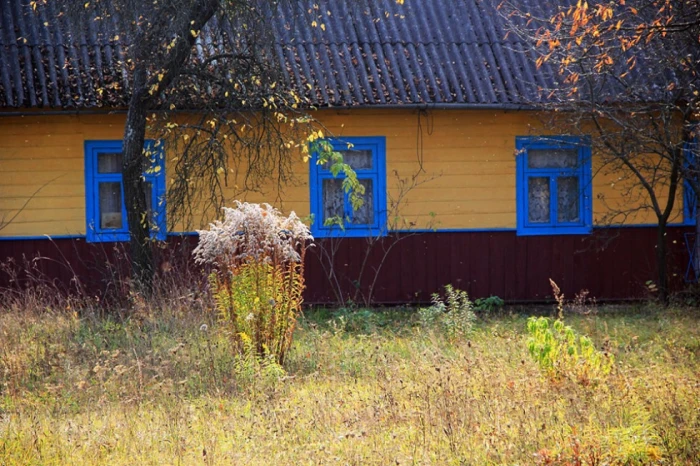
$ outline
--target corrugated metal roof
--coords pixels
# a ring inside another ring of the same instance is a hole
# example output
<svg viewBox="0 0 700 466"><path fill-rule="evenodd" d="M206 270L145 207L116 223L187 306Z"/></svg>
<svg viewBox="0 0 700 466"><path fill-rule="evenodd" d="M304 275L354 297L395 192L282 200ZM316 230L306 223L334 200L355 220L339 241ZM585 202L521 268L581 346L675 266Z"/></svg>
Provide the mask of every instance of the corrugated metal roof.
<svg viewBox="0 0 700 466"><path fill-rule="evenodd" d="M288 82L318 106L356 106L422 104L516 105L537 98L531 90L551 85L548 69L538 69L514 37L507 39L504 21L495 9L496 1L466 0L406 0L404 5L398 5L395 0L294 0L281 3L270 15L275 37L275 52ZM114 21L93 21L86 27L79 27L64 16L57 18L55 8L50 2L34 11L27 0L0 0L0 107L89 107L126 105L128 94L124 49L127 37L116 32Z"/></svg>
<svg viewBox="0 0 700 466"><path fill-rule="evenodd" d="M281 56L291 83L300 88L310 83L316 92L310 96L317 105L356 105L421 103L432 104L517 104L529 93L530 84L547 86L546 70L538 70L524 52L524 47L513 39L507 41L505 25L493 6L498 2L471 0L458 1L452 0L408 1L402 6L396 4L395 0L353 1L326 0L313 2L318 6L308 13L309 2L297 2L295 6L284 5L281 23L277 53ZM317 27L308 26L315 20L319 23ZM322 20L325 30L319 27Z"/></svg>

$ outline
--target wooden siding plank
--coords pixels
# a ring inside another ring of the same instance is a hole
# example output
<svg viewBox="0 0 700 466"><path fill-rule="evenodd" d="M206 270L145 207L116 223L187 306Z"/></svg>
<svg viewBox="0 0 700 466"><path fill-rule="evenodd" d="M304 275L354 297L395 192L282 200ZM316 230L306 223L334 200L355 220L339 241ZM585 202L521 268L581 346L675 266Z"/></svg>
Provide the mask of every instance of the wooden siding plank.
<svg viewBox="0 0 700 466"><path fill-rule="evenodd" d="M503 239L505 236L499 233L489 233L489 244L490 258L488 271L489 273L489 283L487 293L478 297L488 297L490 294L502 296L505 294L505 279L506 261L505 263L506 244Z"/></svg>
<svg viewBox="0 0 700 466"><path fill-rule="evenodd" d="M4 225L0 231L0 237L40 237L46 235L55 236L85 234L85 219L78 220L44 221L28 222L14 222ZM0 219L9 220L11 217L4 214L0 214Z"/></svg>
<svg viewBox="0 0 700 466"><path fill-rule="evenodd" d="M84 158L64 157L50 159L22 159L0 160L0 173L13 173L22 174L25 172L34 173L38 171L49 172L65 172L70 169L79 170L84 166Z"/></svg>
<svg viewBox="0 0 700 466"><path fill-rule="evenodd" d="M517 278L516 262L515 261L516 236L508 233L503 232L499 234L499 240L503 251L504 259L503 261L504 265L503 275L504 279L503 291L498 296L504 299L512 299L511 297L515 295L514 290L516 286Z"/></svg>
<svg viewBox="0 0 700 466"><path fill-rule="evenodd" d="M527 237L516 237L514 242L513 261L513 268L516 274L515 282L515 286L511 294L506 296L507 299L515 299L516 296L522 296L529 292L529 277L527 264L529 263L530 257L538 257L534 254L531 255L530 248L530 243Z"/></svg>
<svg viewBox="0 0 700 466"><path fill-rule="evenodd" d="M78 196L84 199L81 201L84 203L85 188L84 184L68 183L60 183L60 179L45 186L25 185L0 185L0 203L2 199L13 198L19 198L25 200L32 196L36 198L46 198L63 196L68 197Z"/></svg>
<svg viewBox="0 0 700 466"><path fill-rule="evenodd" d="M470 295L475 296L482 296L488 293L489 287L489 272L488 274L490 260L489 237L489 233L478 235L471 235L469 245L472 253L470 260L470 279L471 283L470 290Z"/></svg>
<svg viewBox="0 0 700 466"><path fill-rule="evenodd" d="M37 210L74 208L84 206L85 202L84 196L65 196L61 197L51 196L39 197L31 198L28 202L26 197L14 197L10 198L4 197L0 197L0 211L15 211L21 209L26 211Z"/></svg>

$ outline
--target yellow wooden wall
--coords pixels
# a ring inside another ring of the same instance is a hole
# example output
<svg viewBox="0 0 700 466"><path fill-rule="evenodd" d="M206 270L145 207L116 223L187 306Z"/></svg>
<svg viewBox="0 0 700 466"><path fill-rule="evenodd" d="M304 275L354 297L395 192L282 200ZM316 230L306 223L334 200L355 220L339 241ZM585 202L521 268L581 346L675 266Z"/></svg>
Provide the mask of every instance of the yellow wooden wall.
<svg viewBox="0 0 700 466"><path fill-rule="evenodd" d="M387 185L390 198L398 195L396 177L409 178L423 168L418 180L422 183L405 198L399 213L403 224L419 228L470 229L516 228L515 181L515 136L545 134L537 115L525 112L483 111L431 111L419 117L417 111L405 110L398 111L382 110L335 111L325 110L316 115L332 134L339 136L385 136L387 144ZM121 139L125 115L87 114L75 116L0 116L0 222L7 223L0 231L0 236L72 235L85 233L84 140ZM308 166L301 161L301 154L294 170L298 181L279 194L272 188L263 195L252 193L242 195L233 188L237 181L231 179L230 197L253 202L269 202L303 216L309 215ZM594 217L600 220L605 214L604 197L609 204L625 202L618 193L624 182L615 174L605 173L594 178ZM654 217L643 213L627 220L628 223L652 222ZM673 220L681 220L678 213Z"/></svg>
<svg viewBox="0 0 700 466"><path fill-rule="evenodd" d="M84 141L90 139L122 139L123 133L124 115L90 115L74 116L62 115L58 116L36 116L14 117L0 116L0 220L7 224L0 231L0 236L23 236L85 234L85 210Z"/></svg>

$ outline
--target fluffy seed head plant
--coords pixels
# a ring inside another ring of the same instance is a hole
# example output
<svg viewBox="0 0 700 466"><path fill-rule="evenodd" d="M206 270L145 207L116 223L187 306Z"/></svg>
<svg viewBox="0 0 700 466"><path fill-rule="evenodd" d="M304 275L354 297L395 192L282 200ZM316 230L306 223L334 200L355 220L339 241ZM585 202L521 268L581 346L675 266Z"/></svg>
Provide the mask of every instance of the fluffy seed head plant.
<svg viewBox="0 0 700 466"><path fill-rule="evenodd" d="M224 208L224 218L211 224L208 230L199 231L199 243L193 252L196 263L213 266L215 271L208 278L220 318L232 339L238 355L249 360L254 356L256 361L275 360L281 365L292 341L292 336L302 304L304 256L307 248L314 241L308 227L292 212L287 218L269 204L256 204L236 202L236 208Z"/></svg>
<svg viewBox="0 0 700 466"><path fill-rule="evenodd" d="M210 224L209 229L199 231L199 243L193 252L196 263L207 264L224 269L242 265L251 261L275 264L294 262L299 264L303 259L302 254L313 239L309 229L293 211L287 218L269 204L242 203L236 200L236 208L223 208L224 218Z"/></svg>

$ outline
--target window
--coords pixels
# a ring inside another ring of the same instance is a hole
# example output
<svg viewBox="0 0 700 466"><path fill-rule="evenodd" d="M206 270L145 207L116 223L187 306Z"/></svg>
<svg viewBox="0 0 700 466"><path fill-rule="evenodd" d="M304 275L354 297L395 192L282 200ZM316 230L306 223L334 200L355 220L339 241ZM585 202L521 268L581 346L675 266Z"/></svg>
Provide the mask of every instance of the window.
<svg viewBox="0 0 700 466"><path fill-rule="evenodd" d="M386 170L385 166L386 146L385 137L346 137L348 138L330 140L334 151L343 153L344 161L354 169L360 183L365 187L364 204L360 208L353 212L348 195L342 187L344 177L342 173L335 178L326 165L317 165L317 154L313 155L310 170L311 212L314 216L312 227L312 234L317 237L329 237L350 236L354 237L371 236L386 234ZM343 226L336 224L328 225L327 221L334 218L343 218Z"/></svg>
<svg viewBox="0 0 700 466"><path fill-rule="evenodd" d="M684 195L683 202L683 224L690 225L696 225L697 198L696 194L687 178L683 185L683 191ZM697 181L699 177L698 173L700 170L698 155L700 155L700 145L696 138L685 143L684 149L685 153L684 161L686 171L689 176L693 176Z"/></svg>
<svg viewBox="0 0 700 466"><path fill-rule="evenodd" d="M517 235L568 234L582 234L591 233L592 217L591 201L592 197L591 176L590 144L585 138L569 137L518 137L515 142L518 151L517 166Z"/></svg>
<svg viewBox="0 0 700 466"><path fill-rule="evenodd" d="M85 141L86 202L87 242L124 241L129 240L129 233L124 199L121 169L122 165L122 141ZM151 222L151 235L158 239L165 239L166 232L165 217L165 178L162 147L153 141L147 141L145 145L146 153L152 157L152 167L144 173L147 205Z"/></svg>

